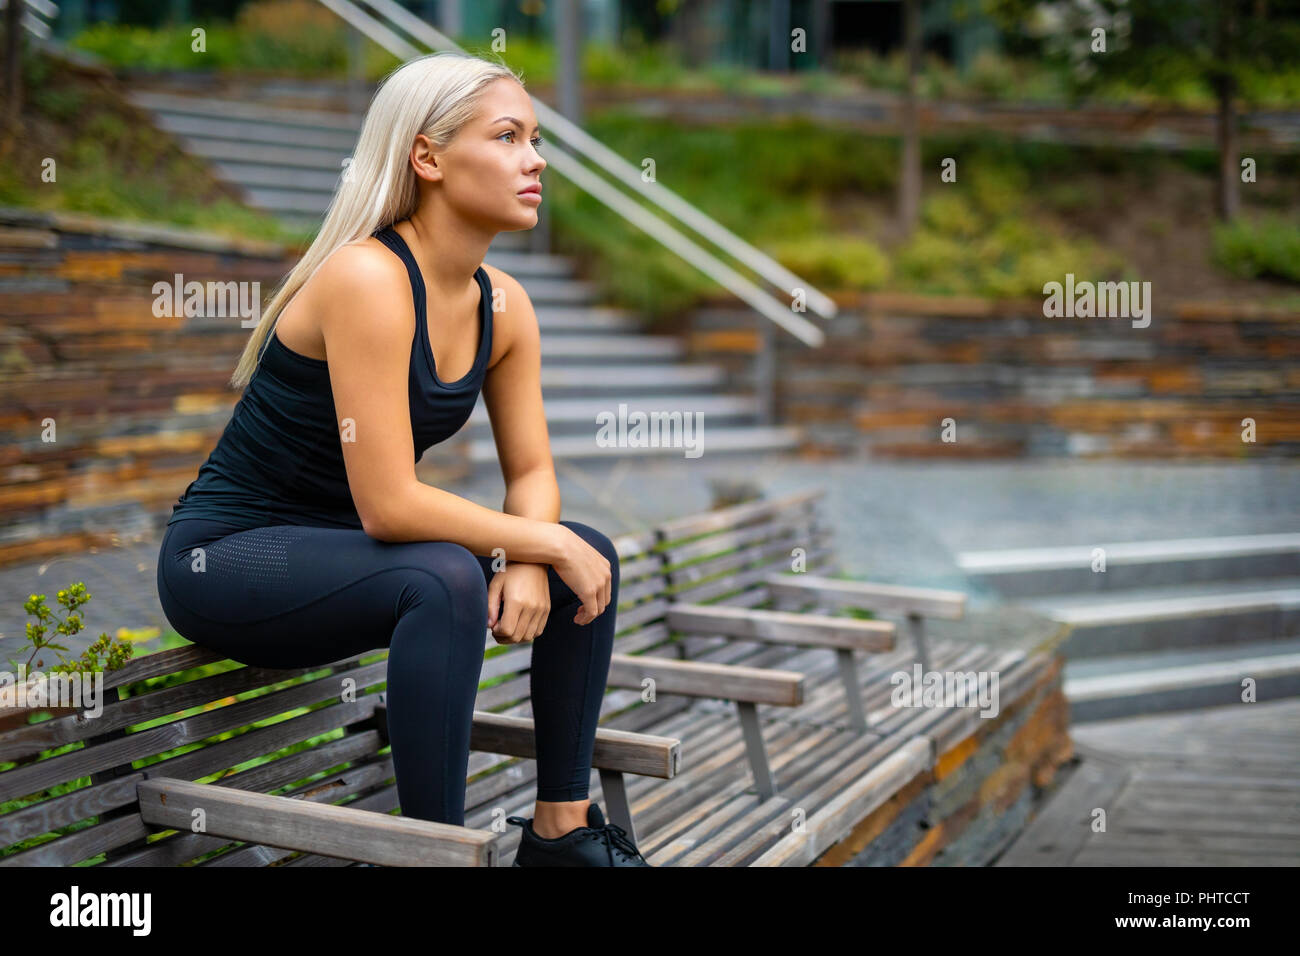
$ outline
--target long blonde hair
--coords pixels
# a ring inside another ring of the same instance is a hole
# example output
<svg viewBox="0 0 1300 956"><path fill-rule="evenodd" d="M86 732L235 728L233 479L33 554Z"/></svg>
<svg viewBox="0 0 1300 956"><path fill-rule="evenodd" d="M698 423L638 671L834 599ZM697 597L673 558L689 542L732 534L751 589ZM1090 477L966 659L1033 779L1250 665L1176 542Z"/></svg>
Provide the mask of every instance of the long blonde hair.
<svg viewBox="0 0 1300 956"><path fill-rule="evenodd" d="M296 266L288 273L251 334L229 383L236 389L246 386L255 370L262 345L266 342L280 312L334 250L414 214L419 201L417 178L408 159L416 134L423 134L440 147L445 147L476 112L479 96L485 86L501 78L511 78L523 85L523 79L506 65L454 50L415 57L387 75L374 95L364 119L350 169L340 180L318 233Z"/></svg>

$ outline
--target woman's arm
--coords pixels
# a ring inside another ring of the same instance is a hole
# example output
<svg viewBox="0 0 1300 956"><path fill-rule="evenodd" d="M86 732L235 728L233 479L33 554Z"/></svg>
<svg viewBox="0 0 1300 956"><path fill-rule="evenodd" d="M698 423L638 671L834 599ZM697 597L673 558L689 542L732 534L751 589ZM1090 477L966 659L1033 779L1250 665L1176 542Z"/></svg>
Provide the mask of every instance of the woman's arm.
<svg viewBox="0 0 1300 956"><path fill-rule="evenodd" d="M570 553L572 532L555 521L500 513L419 481L416 476L408 390L409 363L416 319L405 267L387 251L362 243L336 249L317 274L321 289L321 323L349 487L365 531L381 541L444 540L459 543L477 555L491 555L499 547L515 561L555 563Z"/></svg>
<svg viewBox="0 0 1300 956"><path fill-rule="evenodd" d="M519 282L503 271L484 264L494 291L494 301L500 301L505 308L494 314L494 341L498 336L505 344L503 355L485 377L483 395L506 488L503 512L555 523L562 512L542 398L540 334L536 315L530 299Z"/></svg>

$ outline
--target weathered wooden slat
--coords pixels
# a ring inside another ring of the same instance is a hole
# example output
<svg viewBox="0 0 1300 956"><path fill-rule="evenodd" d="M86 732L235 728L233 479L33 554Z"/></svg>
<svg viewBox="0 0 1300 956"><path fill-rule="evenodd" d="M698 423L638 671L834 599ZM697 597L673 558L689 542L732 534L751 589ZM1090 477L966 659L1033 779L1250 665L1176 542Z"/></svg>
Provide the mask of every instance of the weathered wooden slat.
<svg viewBox="0 0 1300 956"><path fill-rule="evenodd" d="M616 621L617 633L621 634L635 627L661 620L669 602L664 599L655 599L636 606L628 611L620 611L617 615Z"/></svg>
<svg viewBox="0 0 1300 956"><path fill-rule="evenodd" d="M631 603L663 594L665 590L666 582L661 574L641 580L626 584L621 578L619 585L619 604Z"/></svg>
<svg viewBox="0 0 1300 956"><path fill-rule="evenodd" d="M635 653L658 647L669 642L669 632L666 625L661 621L646 625L637 630L616 636L614 647L616 652L627 653Z"/></svg>
<svg viewBox="0 0 1300 956"><path fill-rule="evenodd" d="M765 521L744 527L718 532L684 543L664 548L660 555L665 564L670 567L686 561L692 561L730 549L737 548L771 539L783 537L802 530L815 522L816 516L809 502L796 511L772 515Z"/></svg>
<svg viewBox="0 0 1300 956"><path fill-rule="evenodd" d="M659 541L665 543L676 541L686 537L711 531L724 530L763 519L771 515L783 512L801 502L819 500L827 493L823 487L771 499L762 499L712 511L691 515L661 523L654 529Z"/></svg>
<svg viewBox="0 0 1300 956"><path fill-rule="evenodd" d="M293 686L213 710L185 717L94 746L84 748L8 771L0 775L0 800L12 799L105 769L148 757L305 706L309 706L339 695L337 675L332 675L310 682ZM357 673L363 675L386 667L385 661L359 669Z"/></svg>
<svg viewBox="0 0 1300 956"><path fill-rule="evenodd" d="M757 546L749 554L729 556L710 568L689 568L670 573L669 578L674 588L673 595L674 600L699 602L706 599L700 595L715 596L733 588L750 588L760 584L764 601L770 599L770 593L763 582L767 576L789 568L791 560L791 546L795 544L795 538ZM798 540L797 546L805 549L804 559L808 568L813 567L815 561L830 559L829 541L824 535ZM721 577L712 577L722 571L733 568L741 568Z"/></svg>
<svg viewBox="0 0 1300 956"><path fill-rule="evenodd" d="M864 772L857 764L863 762L872 763L872 756L851 764L852 775L843 772L846 785L830 800L807 819L804 832L788 834L751 864L755 866L775 866L808 865L827 849L840 833L871 812L915 777L929 769L931 757L931 745L927 739L914 739L895 749Z"/></svg>
<svg viewBox="0 0 1300 956"><path fill-rule="evenodd" d="M252 758L266 755L307 738L344 726L370 720L373 716L377 696L368 695L353 702L323 708L192 751L154 763L132 775L41 802L13 813L17 822L9 824L10 813L2 818L17 836L9 842L15 842L86 818L91 813L81 814L83 800L89 804L96 814L134 803L135 793L122 793L118 788L125 780L165 775L197 779ZM50 841L40 847L41 857L54 861L47 865L67 865L117 847L140 837L137 831L101 825ZM21 855L1 861L34 859ZM120 842L111 842L120 836Z"/></svg>
<svg viewBox="0 0 1300 956"><path fill-rule="evenodd" d="M657 543L657 536L653 530L625 533L617 536L610 540L620 558L620 563L625 559L633 559L653 550Z"/></svg>
<svg viewBox="0 0 1300 956"><path fill-rule="evenodd" d="M631 582L647 574L658 574L662 571L663 561L659 555L645 555L626 559L620 559L619 566L620 582Z"/></svg>
<svg viewBox="0 0 1300 956"><path fill-rule="evenodd" d="M196 810L201 812L205 831L219 836L390 866L490 866L496 863L495 833L391 815L361 812L341 807L170 778L158 778L138 784L141 816L149 825L177 829L190 827Z"/></svg>
<svg viewBox="0 0 1300 956"><path fill-rule="evenodd" d="M321 669L305 668L289 671L260 668L241 668L121 700L107 694L103 712L96 718L84 718L80 712L16 728L0 737L0 760L17 760L35 753L152 720L211 702L217 701ZM321 681L353 679L358 690L386 679L386 660L366 666L337 671Z"/></svg>
<svg viewBox="0 0 1300 956"><path fill-rule="evenodd" d="M732 720L714 760L725 761L725 769L688 782L688 788L680 794L675 811L675 818L664 823L651 846L650 858L655 865L691 865L688 860L700 860L753 833L753 827L776 818L788 827L792 819L788 806L800 800L811 784L840 765L846 748L868 746L870 741L830 728L794 727L775 722L766 727L773 756L772 764L780 789L776 797L760 802L754 793L745 767L739 729ZM699 799L704 778L710 783L707 800Z"/></svg>
<svg viewBox="0 0 1300 956"><path fill-rule="evenodd" d="M318 781L296 789L294 793L307 792L341 779L352 781L380 782L393 776L391 757L377 756L380 740L377 731L368 730L328 742L310 750L292 754L220 779L220 784L246 790L267 792L344 762L353 762L353 767L324 781ZM226 838L194 832L187 829L152 841L147 846L115 857L104 864L110 866L182 866L229 843ZM349 794L336 788L333 792L313 792L306 799L338 801Z"/></svg>

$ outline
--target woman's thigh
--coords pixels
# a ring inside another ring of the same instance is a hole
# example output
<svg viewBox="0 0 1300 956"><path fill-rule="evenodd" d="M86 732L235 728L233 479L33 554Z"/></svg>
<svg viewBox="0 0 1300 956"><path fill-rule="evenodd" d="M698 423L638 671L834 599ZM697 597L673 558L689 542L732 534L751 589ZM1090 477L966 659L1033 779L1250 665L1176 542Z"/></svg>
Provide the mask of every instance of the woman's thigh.
<svg viewBox="0 0 1300 956"><path fill-rule="evenodd" d="M454 542L380 542L360 530L281 525L227 533L219 523L182 521L169 526L160 549L158 575L159 596L169 621L183 637L246 663L267 666L309 666L388 646L399 618L424 606L437 614L439 628L459 632L447 637L484 641L486 629L486 579L475 555Z"/></svg>

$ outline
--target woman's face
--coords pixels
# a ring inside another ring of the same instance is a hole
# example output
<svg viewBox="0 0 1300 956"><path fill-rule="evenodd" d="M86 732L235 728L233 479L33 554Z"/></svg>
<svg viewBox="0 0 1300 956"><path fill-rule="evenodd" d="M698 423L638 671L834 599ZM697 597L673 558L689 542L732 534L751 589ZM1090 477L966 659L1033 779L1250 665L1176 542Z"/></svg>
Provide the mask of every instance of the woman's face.
<svg viewBox="0 0 1300 956"><path fill-rule="evenodd" d="M467 221L481 224L486 230L494 232L528 229L537 224L540 193L532 194L521 191L540 186L540 174L547 164L537 151L540 135L528 93L513 79L502 78L488 85L483 91L478 111L444 150L436 150L423 135L417 136L412 155L423 178L440 183L438 199Z"/></svg>

